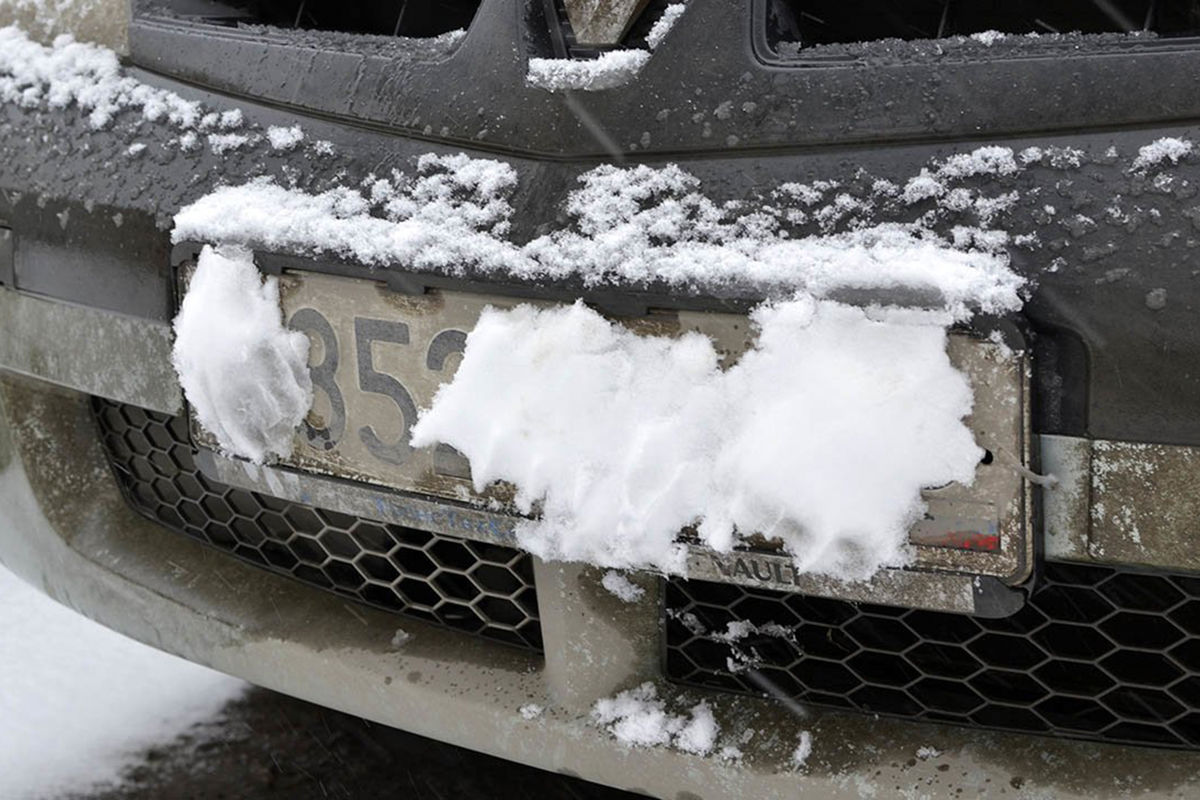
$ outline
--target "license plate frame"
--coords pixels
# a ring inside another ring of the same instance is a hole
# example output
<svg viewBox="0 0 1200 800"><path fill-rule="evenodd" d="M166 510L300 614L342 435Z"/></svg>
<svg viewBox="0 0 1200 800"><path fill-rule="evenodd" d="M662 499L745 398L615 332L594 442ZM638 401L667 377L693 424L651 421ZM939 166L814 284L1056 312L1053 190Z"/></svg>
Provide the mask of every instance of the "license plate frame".
<svg viewBox="0 0 1200 800"><path fill-rule="evenodd" d="M275 466L453 504L465 504L510 517L513 487L498 482L477 493L473 488L466 460L447 446L405 450L398 464L376 457L362 431L369 428L382 446L395 445L406 436L417 409L427 407L440 385L453 377L467 336L484 307L509 308L522 304L549 306L562 301L483 291L478 285L425 287L413 291L381 277L322 269L320 264L297 259L279 268L281 307L286 323L309 334L316 397L311 417L297 432L293 455ZM1027 359L1022 349L1013 350L999 337L955 330L948 339L950 360L966 373L976 394L976 406L967 421L981 446L996 455L992 464L979 470L973 487L953 485L923 492L930 511L909 535L915 569L991 577L1009 586L1023 583L1032 572L1031 486L1026 479L1030 439ZM617 317L617 321L644 335L675 335L695 330L712 338L725 363L733 363L752 341L752 331L745 314L676 308ZM694 576L797 591L800 585L783 570L745 569L746 551L716 555L694 548L690 566ZM340 437L327 434L338 425L327 377L346 401ZM774 562L786 556L767 543L750 548L757 558ZM213 449L216 444L192 417L193 437L198 444ZM953 545L964 537L966 542L988 541L989 548ZM307 308L323 320L326 331L311 313L297 320L296 314ZM181 293L190 270L180 269ZM397 385L409 400L398 401ZM337 353L331 366L327 355Z"/></svg>

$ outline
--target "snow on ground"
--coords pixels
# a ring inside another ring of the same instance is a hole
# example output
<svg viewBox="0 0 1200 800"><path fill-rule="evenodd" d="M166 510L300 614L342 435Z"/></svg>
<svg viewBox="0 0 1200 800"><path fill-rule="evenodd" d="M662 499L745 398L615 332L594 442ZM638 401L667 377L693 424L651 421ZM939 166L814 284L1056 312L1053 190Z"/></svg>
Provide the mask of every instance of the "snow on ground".
<svg viewBox="0 0 1200 800"><path fill-rule="evenodd" d="M285 456L292 452L293 433L311 407L313 392L307 365L309 341L303 333L284 330L277 277L262 278L248 250L230 246L218 250L205 246L174 324L175 336L173 362L187 398L202 426L215 436L222 450L260 464L272 455Z"/></svg>
<svg viewBox="0 0 1200 800"><path fill-rule="evenodd" d="M83 791L96 784L118 781L122 768L134 762L139 751L162 742L217 714L224 704L241 694L245 683L154 650L108 630L47 599L0 566L0 714L0 796L8 800L51 797L62 793Z"/></svg>
<svg viewBox="0 0 1200 800"><path fill-rule="evenodd" d="M952 319L943 312L866 310L804 296L759 308L751 317L759 332L756 346L725 372L710 339L695 333L678 338L637 336L580 304L545 310L522 306L510 311L486 311L468 338L463 361L452 383L444 385L412 431L414 447L446 442L469 458L477 490L498 479L517 485L516 507L527 513L540 500L541 517L517 523L520 544L539 556L616 567L648 567L681 573L686 549L675 540L679 530L694 523L704 544L726 552L744 536L757 532L783 541L801 570L861 579L882 566L904 564L906 530L923 512L920 489L956 481L969 484L982 453L962 420L973 404L970 386L946 356L946 326Z"/></svg>

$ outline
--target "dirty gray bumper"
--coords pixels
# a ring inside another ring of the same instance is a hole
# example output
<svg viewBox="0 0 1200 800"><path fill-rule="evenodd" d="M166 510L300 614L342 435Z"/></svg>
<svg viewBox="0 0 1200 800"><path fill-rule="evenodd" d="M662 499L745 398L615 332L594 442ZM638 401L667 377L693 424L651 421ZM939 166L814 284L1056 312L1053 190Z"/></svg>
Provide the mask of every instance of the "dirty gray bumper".
<svg viewBox="0 0 1200 800"><path fill-rule="evenodd" d="M99 622L153 646L272 689L426 736L519 762L665 798L753 798L893 796L1114 797L1134 793L1157 797L1190 797L1200 792L1200 754L1076 742L813 711L766 700L670 687L659 676L659 580L640 578L647 591L642 602L623 604L600 587L601 571L574 565L536 563L545 657L367 608L249 566L149 522L126 506L105 460L88 402L90 392L169 411L179 401L163 345L167 340L163 326L101 313L87 319L88 342L107 335L128 345L89 349L78 326L47 340L24 328L63 309L48 306L21 322L10 306L3 321L9 334L40 342L36 359L25 349L8 347L0 373L0 562L54 598ZM722 744L735 744L745 755L740 761L690 755L667 748L626 748L588 719L593 702L646 680L656 681L669 703L681 708L707 699L722 729ZM791 756L804 730L813 733L814 752L802 768L792 764ZM532 702L545 707L543 715L526 721L517 709ZM411 635L403 646L391 645L398 627Z"/></svg>

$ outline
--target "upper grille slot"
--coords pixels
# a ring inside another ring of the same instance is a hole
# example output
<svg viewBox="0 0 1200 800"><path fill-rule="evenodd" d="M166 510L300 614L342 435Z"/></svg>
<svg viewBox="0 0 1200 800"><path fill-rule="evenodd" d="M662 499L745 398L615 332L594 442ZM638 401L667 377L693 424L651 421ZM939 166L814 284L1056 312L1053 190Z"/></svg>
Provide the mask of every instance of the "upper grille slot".
<svg viewBox="0 0 1200 800"><path fill-rule="evenodd" d="M167 0L166 7L174 15L211 23L231 26L246 25L264 25L278 28L418 38L434 37L469 26L480 4L480 0L363 0L359 2L338 2L334 0L227 0L223 2L210 2L206 0Z"/></svg>
<svg viewBox="0 0 1200 800"><path fill-rule="evenodd" d="M1037 0L919 0L897 4L888 0L768 0L768 37L778 43L791 43L800 47L865 42L890 39L911 40L939 39L995 31L1008 34L1128 33L1144 31L1166 36L1192 35L1200 31L1200 3L1196 0L1063 0L1051 4Z"/></svg>

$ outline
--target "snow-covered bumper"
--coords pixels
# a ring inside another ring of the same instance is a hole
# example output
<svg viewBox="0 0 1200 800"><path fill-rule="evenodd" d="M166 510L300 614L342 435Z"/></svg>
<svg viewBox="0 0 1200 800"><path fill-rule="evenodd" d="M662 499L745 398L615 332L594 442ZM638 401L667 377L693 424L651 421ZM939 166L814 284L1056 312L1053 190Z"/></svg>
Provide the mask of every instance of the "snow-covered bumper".
<svg viewBox="0 0 1200 800"><path fill-rule="evenodd" d="M662 680L662 582L652 577L637 579L646 591L640 601L626 604L602 588L600 570L533 561L543 654L361 606L244 564L148 521L129 507L110 469L90 399L97 393L164 414L177 411L181 402L169 366L167 333L163 325L52 303L42 314L7 314L8 333L58 312L59 337L42 337L39 349L2 352L5 367L0 394L0 561L68 606L137 639L265 686L398 727L510 759L661 797L855 797L900 789L923 795L1116 796L1133 790L1163 797L1194 795L1200 754L1092 743L891 720L855 713L824 713L773 701L698 688L678 689ZM657 681L670 710L708 701L723 732L721 743L741 750L741 758L691 755L669 747L630 748L593 723L594 702L646 681ZM802 767L792 762L802 731L812 732L815 750Z"/></svg>

